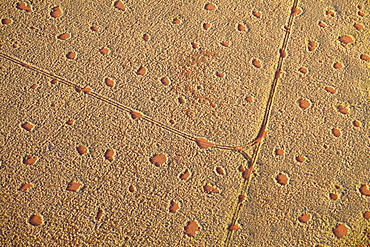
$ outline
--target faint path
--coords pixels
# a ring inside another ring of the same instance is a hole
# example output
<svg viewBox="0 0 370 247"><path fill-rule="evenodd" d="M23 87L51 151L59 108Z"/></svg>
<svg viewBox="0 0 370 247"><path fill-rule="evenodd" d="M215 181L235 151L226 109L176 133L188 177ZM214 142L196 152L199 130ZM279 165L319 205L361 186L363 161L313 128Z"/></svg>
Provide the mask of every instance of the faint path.
<svg viewBox="0 0 370 247"><path fill-rule="evenodd" d="M237 151L253 146L257 144L258 139L247 144L238 146L234 145L224 145L216 143L211 142L203 138L192 135L165 124L162 122L155 119L136 110L117 101L102 95L95 92L89 87L84 87L74 82L56 74L52 72L38 67L32 64L23 61L18 58L2 52L0 52L0 57L7 60L31 70L35 71L43 75L52 79L51 84L61 83L67 86L74 88L78 92L82 92L121 110L129 113L133 119L140 119L151 123L167 131L184 138L194 142L201 148L208 148L212 147L214 148L230 150Z"/></svg>
<svg viewBox="0 0 370 247"><path fill-rule="evenodd" d="M233 234L236 230L241 229L237 222L244 204L243 204L246 199L246 195L252 175L254 170L254 166L258 158L259 152L261 148L263 140L267 137L267 129L271 113L273 103L276 92L277 84L283 73L282 69L284 60L286 56L286 51L291 32L292 26L295 16L299 15L302 11L298 7L298 0L294 0L288 20L285 26L285 33L281 47L279 51L279 58L275 72L274 78L272 82L270 91L268 99L266 106L263 120L257 138L252 142L250 146L255 146L251 159L245 151L245 149L240 150L240 152L247 160L247 168L243 172L242 176L244 179L241 186L241 190L237 200L237 203L234 210L233 210L231 222L229 225L227 235L224 241L224 246L231 246Z"/></svg>

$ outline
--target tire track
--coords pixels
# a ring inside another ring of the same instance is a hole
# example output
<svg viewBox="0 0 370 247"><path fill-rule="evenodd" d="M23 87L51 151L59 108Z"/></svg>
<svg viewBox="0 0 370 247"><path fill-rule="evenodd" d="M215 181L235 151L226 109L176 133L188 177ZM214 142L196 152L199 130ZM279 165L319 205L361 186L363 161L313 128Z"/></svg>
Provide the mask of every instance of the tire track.
<svg viewBox="0 0 370 247"><path fill-rule="evenodd" d="M147 122L151 123L169 132L188 140L195 142L201 149L208 148L215 148L234 151L239 151L251 147L255 145L255 141L253 141L244 145L237 146L235 145L224 145L212 142L204 138L184 132L157 120L117 101L95 92L89 87L84 87L74 82L56 74L52 72L38 67L29 63L23 61L15 57L2 52L0 52L0 58L7 60L23 67L27 69L32 70L47 77L52 79L51 84L61 83L69 87L74 88L78 92L82 92L92 97L108 104L124 112L128 112L133 119L140 119Z"/></svg>
<svg viewBox="0 0 370 247"><path fill-rule="evenodd" d="M259 155L263 141L267 136L267 129L270 118L276 92L277 85L283 73L282 69L284 60L288 54L286 52L290 36L294 18L302 12L298 7L298 0L294 0L292 4L291 11L287 23L284 28L285 28L285 33L279 53L279 57L273 81L272 81L269 95L260 129L256 139L252 142L254 147L253 153L250 158L244 149L238 150L243 156L246 160L247 167L242 174L243 181L241 185L240 193L238 196L237 202L235 208L232 213L231 223L228 226L228 231L226 237L223 242L224 246L227 247L231 246L233 234L236 230L240 229L240 226L238 224L238 220L245 201L248 197L246 196L253 173L255 165Z"/></svg>

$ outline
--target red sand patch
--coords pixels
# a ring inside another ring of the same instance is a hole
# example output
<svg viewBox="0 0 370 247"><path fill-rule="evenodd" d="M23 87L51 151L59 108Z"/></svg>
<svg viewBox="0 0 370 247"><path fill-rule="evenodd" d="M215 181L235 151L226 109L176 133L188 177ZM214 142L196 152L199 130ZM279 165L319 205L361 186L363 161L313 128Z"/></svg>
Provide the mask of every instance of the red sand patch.
<svg viewBox="0 0 370 247"><path fill-rule="evenodd" d="M172 201L171 200L170 205L169 212L174 213L176 213L180 208L180 206L178 202Z"/></svg>
<svg viewBox="0 0 370 247"><path fill-rule="evenodd" d="M343 106L338 106L338 111L343 114L349 114L349 109Z"/></svg>
<svg viewBox="0 0 370 247"><path fill-rule="evenodd" d="M293 16L297 16L301 14L302 13L302 9L297 7L293 7L295 8L292 8L291 15Z"/></svg>
<svg viewBox="0 0 370 247"><path fill-rule="evenodd" d="M370 56L366 54L362 54L360 57L360 59L361 59L365 61L370 61Z"/></svg>
<svg viewBox="0 0 370 247"><path fill-rule="evenodd" d="M150 35L148 34L143 34L143 37L142 37L145 42L149 41L150 39Z"/></svg>
<svg viewBox="0 0 370 247"><path fill-rule="evenodd" d="M262 13L258 11L252 11L252 15L258 18L261 18L262 17Z"/></svg>
<svg viewBox="0 0 370 247"><path fill-rule="evenodd" d="M341 136L341 132L338 128L334 128L333 127L332 132L335 137L340 137Z"/></svg>
<svg viewBox="0 0 370 247"><path fill-rule="evenodd" d="M362 125L360 121L356 120L354 120L353 123L354 126L357 127L361 127L361 125Z"/></svg>
<svg viewBox="0 0 370 247"><path fill-rule="evenodd" d="M244 99L249 103L253 102L254 100L255 99L251 96L247 97Z"/></svg>
<svg viewBox="0 0 370 247"><path fill-rule="evenodd" d="M192 221L188 222L187 226L185 226L185 234L186 234L191 237L195 236L195 233L196 235L199 230L200 232L200 226L197 221Z"/></svg>
<svg viewBox="0 0 370 247"><path fill-rule="evenodd" d="M75 52L68 52L66 55L67 59L76 59L77 55L77 53Z"/></svg>
<svg viewBox="0 0 370 247"><path fill-rule="evenodd" d="M204 23L203 25L203 29L206 30L208 30L211 26L211 24L209 23Z"/></svg>
<svg viewBox="0 0 370 247"><path fill-rule="evenodd" d="M319 21L318 25L323 28L328 27L328 26L325 22L321 21Z"/></svg>
<svg viewBox="0 0 370 247"><path fill-rule="evenodd" d="M33 187L33 184L27 183L24 184L17 190L22 191L27 190Z"/></svg>
<svg viewBox="0 0 370 247"><path fill-rule="evenodd" d="M167 77L163 77L161 80L162 84L166 86L170 85L171 83L170 79Z"/></svg>
<svg viewBox="0 0 370 247"><path fill-rule="evenodd" d="M315 51L318 46L318 42L312 41L308 41L308 51Z"/></svg>
<svg viewBox="0 0 370 247"><path fill-rule="evenodd" d="M241 32L246 31L247 31L247 29L246 25L242 24L238 24L237 29L237 30Z"/></svg>
<svg viewBox="0 0 370 247"><path fill-rule="evenodd" d="M204 191L210 194L213 193L218 193L220 192L219 189L216 188L216 187L209 185L205 185L204 187Z"/></svg>
<svg viewBox="0 0 370 247"><path fill-rule="evenodd" d="M216 169L216 173L220 174L221 175L225 175L225 170L221 167L217 167Z"/></svg>
<svg viewBox="0 0 370 247"><path fill-rule="evenodd" d="M175 24L181 24L182 21L180 19L176 18L174 19L173 19L172 23Z"/></svg>
<svg viewBox="0 0 370 247"><path fill-rule="evenodd" d="M43 224L43 217L40 215L32 215L29 219L29 223L34 226L39 226Z"/></svg>
<svg viewBox="0 0 370 247"><path fill-rule="evenodd" d="M223 42L220 43L220 44L225 47L230 47L231 46L231 42L227 41Z"/></svg>
<svg viewBox="0 0 370 247"><path fill-rule="evenodd" d="M137 111L133 111L135 110L131 111L130 110L130 114L133 119L141 118L144 116L141 112Z"/></svg>
<svg viewBox="0 0 370 247"><path fill-rule="evenodd" d="M253 66L257 68L261 68L262 67L261 62L257 59L253 59L252 62Z"/></svg>
<svg viewBox="0 0 370 247"><path fill-rule="evenodd" d="M342 36L338 38L339 41L344 44L350 44L356 41L355 40L353 37L354 36L349 35L344 35L346 36Z"/></svg>
<svg viewBox="0 0 370 247"><path fill-rule="evenodd" d="M239 203L243 203L247 198L247 196L243 194L244 195L239 195L238 197L238 201Z"/></svg>
<svg viewBox="0 0 370 247"><path fill-rule="evenodd" d="M298 219L299 221L303 223L307 223L311 218L311 215L309 214L305 214L301 215Z"/></svg>
<svg viewBox="0 0 370 247"><path fill-rule="evenodd" d="M190 174L189 170L185 170L182 174L179 175L179 178L182 180L186 180L190 177L191 173Z"/></svg>
<svg viewBox="0 0 370 247"><path fill-rule="evenodd" d="M4 19L2 19L1 23L5 25L8 25L12 23L14 21L12 19L6 18Z"/></svg>
<svg viewBox="0 0 370 247"><path fill-rule="evenodd" d="M126 8L122 1L117 1L114 3L114 7L118 9L118 10L125 11L126 9Z"/></svg>
<svg viewBox="0 0 370 247"><path fill-rule="evenodd" d="M366 196L370 196L370 191L367 184L363 184L363 186L362 184L359 190L361 194Z"/></svg>
<svg viewBox="0 0 370 247"><path fill-rule="evenodd" d="M70 182L67 188L68 191L75 191L73 192L79 191L79 190L82 186L83 184L82 183L71 181L73 182Z"/></svg>
<svg viewBox="0 0 370 247"><path fill-rule="evenodd" d="M370 219L370 211L366 211L363 215L364 218L366 219Z"/></svg>
<svg viewBox="0 0 370 247"><path fill-rule="evenodd" d="M110 49L105 47L106 48L102 48L98 51L103 55L106 55L110 53Z"/></svg>
<svg viewBox="0 0 370 247"><path fill-rule="evenodd" d="M32 131L34 129L35 125L33 123L27 122L23 124L22 123L21 127L28 131Z"/></svg>
<svg viewBox="0 0 370 247"><path fill-rule="evenodd" d="M364 26L362 25L363 24L357 23L353 25L358 31L359 29L359 31L364 29Z"/></svg>
<svg viewBox="0 0 370 247"><path fill-rule="evenodd" d="M284 155L284 153L285 153L283 149L276 149L275 152L276 155Z"/></svg>
<svg viewBox="0 0 370 247"><path fill-rule="evenodd" d="M105 78L104 81L106 85L110 87L114 87L115 85L115 80L110 78Z"/></svg>
<svg viewBox="0 0 370 247"><path fill-rule="evenodd" d="M139 75L145 75L147 73L147 69L145 67L141 66L137 71L136 74Z"/></svg>
<svg viewBox="0 0 370 247"><path fill-rule="evenodd" d="M64 34L60 34L58 37L58 39L63 40L67 40L71 38L71 34L69 33L62 33Z"/></svg>
<svg viewBox="0 0 370 247"><path fill-rule="evenodd" d="M156 166L159 167L167 162L167 155L165 154L158 154L154 155L151 159L150 157L150 162Z"/></svg>
<svg viewBox="0 0 370 247"><path fill-rule="evenodd" d="M114 160L115 152L113 149L110 149L106 151L104 156L108 161L112 162Z"/></svg>
<svg viewBox="0 0 370 247"><path fill-rule="evenodd" d="M23 163L27 165L33 165L37 162L39 158L36 156L28 156L23 159Z"/></svg>
<svg viewBox="0 0 370 247"><path fill-rule="evenodd" d="M216 5L212 3L207 3L209 4L206 4L204 8L207 10L216 10L217 8L217 6Z"/></svg>
<svg viewBox="0 0 370 247"><path fill-rule="evenodd" d="M303 74L307 74L308 72L307 68L303 67L301 67L298 71L302 73Z"/></svg>
<svg viewBox="0 0 370 247"><path fill-rule="evenodd" d="M17 3L16 7L21 10L25 10L27 12L32 12L32 6L28 5L25 3Z"/></svg>
<svg viewBox="0 0 370 247"><path fill-rule="evenodd" d="M333 67L336 69L340 69L343 68L343 64L339 62L335 62L337 63L334 63Z"/></svg>
<svg viewBox="0 0 370 247"><path fill-rule="evenodd" d="M328 86L324 88L326 89L325 90L330 93L333 94L335 94L337 92L335 88Z"/></svg>
<svg viewBox="0 0 370 247"><path fill-rule="evenodd" d="M68 125L73 125L75 122L76 121L72 119L70 120L69 120L65 123Z"/></svg>
<svg viewBox="0 0 370 247"><path fill-rule="evenodd" d="M229 231L235 231L241 229L241 227L237 224L231 224L228 228Z"/></svg>
<svg viewBox="0 0 370 247"><path fill-rule="evenodd" d="M286 185L288 184L288 180L289 180L286 174L280 173L276 178L277 183L281 184L282 185Z"/></svg>
<svg viewBox="0 0 370 247"><path fill-rule="evenodd" d="M303 156L300 156L296 157L296 160L301 163L305 161L306 161L307 158Z"/></svg>
<svg viewBox="0 0 370 247"><path fill-rule="evenodd" d="M305 109L309 108L311 104L309 100L305 99L302 99L298 101L300 107L304 109Z"/></svg>
<svg viewBox="0 0 370 247"><path fill-rule="evenodd" d="M99 209L97 213L95 218L97 219L95 220L100 220L103 216L104 215L104 211L101 209Z"/></svg>
<svg viewBox="0 0 370 247"><path fill-rule="evenodd" d="M197 145L201 148L207 148L215 146L215 143L213 143L209 141L204 138L198 138L195 140Z"/></svg>
<svg viewBox="0 0 370 247"><path fill-rule="evenodd" d="M130 187L129 185L129 192L135 192L136 191L136 187L135 187L131 185Z"/></svg>
<svg viewBox="0 0 370 247"><path fill-rule="evenodd" d="M52 9L52 10L50 14L53 18L59 18L63 16L63 10L59 7L55 7L53 8Z"/></svg>
<svg viewBox="0 0 370 247"><path fill-rule="evenodd" d="M329 197L330 195L330 199L335 200L336 200L340 197L339 196L338 194L330 193Z"/></svg>
<svg viewBox="0 0 370 247"><path fill-rule="evenodd" d="M82 155L87 153L88 152L88 148L85 146L78 146L76 149L79 154Z"/></svg>
<svg viewBox="0 0 370 247"><path fill-rule="evenodd" d="M348 235L348 227L343 224L340 224L336 226L337 227L333 229L333 232L337 238L341 238L347 235Z"/></svg>

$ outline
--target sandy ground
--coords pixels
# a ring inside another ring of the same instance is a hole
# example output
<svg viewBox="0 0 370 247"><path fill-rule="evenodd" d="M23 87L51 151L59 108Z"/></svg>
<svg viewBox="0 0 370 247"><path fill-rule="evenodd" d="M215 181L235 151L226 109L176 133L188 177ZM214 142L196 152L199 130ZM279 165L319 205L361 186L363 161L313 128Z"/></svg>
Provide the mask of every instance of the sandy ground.
<svg viewBox="0 0 370 247"><path fill-rule="evenodd" d="M29 1L23 2L3 0L0 6L0 230L0 246L324 246L370 246L370 127L370 39L369 26L370 6L368 1L312 1L201 1L197 0L181 1Z"/></svg>

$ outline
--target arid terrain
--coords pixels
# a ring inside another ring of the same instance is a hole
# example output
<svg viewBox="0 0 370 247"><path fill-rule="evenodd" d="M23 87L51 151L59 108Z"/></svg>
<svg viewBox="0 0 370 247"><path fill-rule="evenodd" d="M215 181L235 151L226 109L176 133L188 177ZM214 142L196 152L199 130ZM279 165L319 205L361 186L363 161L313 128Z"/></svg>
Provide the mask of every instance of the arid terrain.
<svg viewBox="0 0 370 247"><path fill-rule="evenodd" d="M370 245L370 5L368 0L258 0L252 1L148 0L106 1L86 0L18 1L2 0L0 9L0 246L163 246L232 247L240 246L365 247Z"/></svg>

